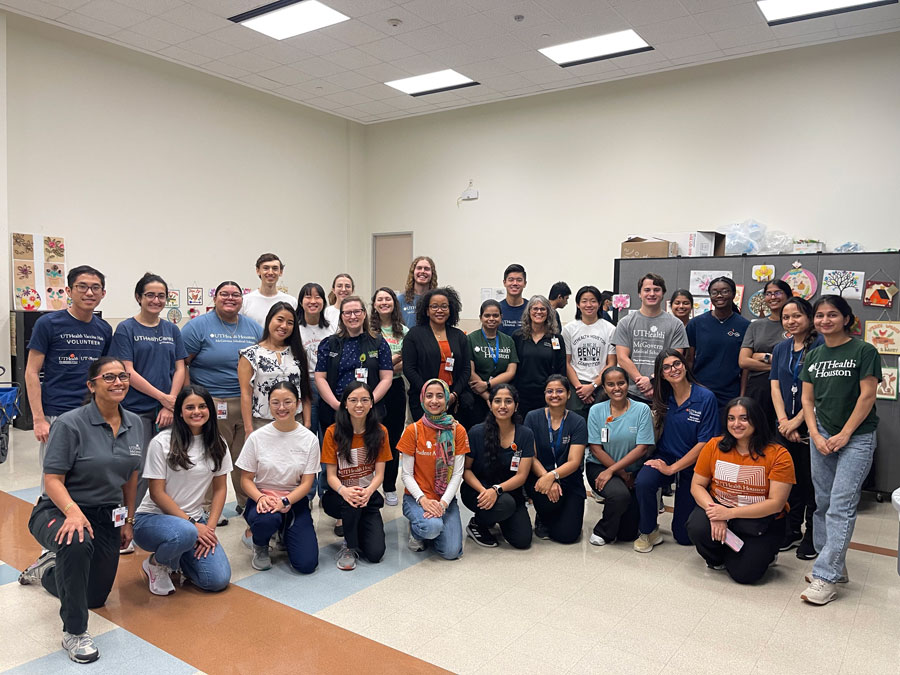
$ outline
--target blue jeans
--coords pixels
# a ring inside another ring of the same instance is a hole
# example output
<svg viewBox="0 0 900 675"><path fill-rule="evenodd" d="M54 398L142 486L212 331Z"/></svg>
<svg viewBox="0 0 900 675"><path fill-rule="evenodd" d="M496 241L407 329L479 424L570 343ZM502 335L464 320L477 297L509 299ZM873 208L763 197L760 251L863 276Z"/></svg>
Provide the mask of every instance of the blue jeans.
<svg viewBox="0 0 900 675"><path fill-rule="evenodd" d="M862 485L872 465L876 436L875 431L852 436L846 446L834 454L823 455L816 449L814 441L810 440L810 457L812 480L815 489L816 509L813 519L813 535L815 548L819 554L811 571L814 577L833 583L837 582L843 571L846 555L855 524ZM827 440L831 435L818 424L818 430Z"/></svg>
<svg viewBox="0 0 900 675"><path fill-rule="evenodd" d="M140 513L135 515L134 532L134 542L143 549L154 553L157 562L173 569L179 569L196 586L205 591L220 591L228 586L231 574L231 568L223 547L220 543L215 550L204 558L196 558L193 551L197 541L197 530L193 524L179 517L159 514Z"/></svg>
<svg viewBox="0 0 900 675"><path fill-rule="evenodd" d="M409 494L404 494L402 507L404 516L410 521L410 533L416 539L423 541L431 541L436 552L445 559L450 560L459 558L462 554L463 536L458 504L455 497L450 504L442 517L425 518L423 509Z"/></svg>
<svg viewBox="0 0 900 675"><path fill-rule="evenodd" d="M318 545L308 500L302 499L295 503L288 513L275 512L257 513L255 500L248 499L244 516L251 530L254 546L268 546L270 539L279 529L283 534L283 539L291 566L300 573L307 574L314 572L318 564Z"/></svg>
<svg viewBox="0 0 900 675"><path fill-rule="evenodd" d="M651 467L644 465L638 473L635 482L635 493L639 508L639 533L649 534L657 528L658 511L657 490L671 482L673 476L668 476ZM693 466L682 470L676 474L677 480L672 527L673 536L679 544L688 546L692 545L687 529L687 521L696 503L690 493L690 488L693 475ZM668 457L661 457L668 465L678 460Z"/></svg>

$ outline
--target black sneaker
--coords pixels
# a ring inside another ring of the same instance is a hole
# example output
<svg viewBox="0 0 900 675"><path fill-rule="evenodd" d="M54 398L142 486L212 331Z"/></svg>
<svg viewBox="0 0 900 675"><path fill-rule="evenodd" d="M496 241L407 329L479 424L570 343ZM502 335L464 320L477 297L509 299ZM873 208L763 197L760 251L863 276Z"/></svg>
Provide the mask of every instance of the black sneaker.
<svg viewBox="0 0 900 675"><path fill-rule="evenodd" d="M813 543L813 540L811 528L808 528L799 545L796 552L796 558L803 560L814 560L818 555Z"/></svg>
<svg viewBox="0 0 900 675"><path fill-rule="evenodd" d="M803 538L802 533L798 531L787 531L783 540L778 550L782 552L788 551L797 546Z"/></svg>
<svg viewBox="0 0 900 675"><path fill-rule="evenodd" d="M343 525L341 522L340 524L336 524L333 528L333 532L335 536L339 537L343 537L344 535L344 530Z"/></svg>
<svg viewBox="0 0 900 675"><path fill-rule="evenodd" d="M469 522L466 528L466 533L480 546L492 548L498 546L498 542L488 528L484 528L477 524L473 518Z"/></svg>
<svg viewBox="0 0 900 675"><path fill-rule="evenodd" d="M545 540L550 540L549 528L543 524L540 518L536 517L534 525L534 534L538 539Z"/></svg>
<svg viewBox="0 0 900 675"><path fill-rule="evenodd" d="M236 504L234 508L237 515L241 516L245 509L245 507L239 504Z"/></svg>

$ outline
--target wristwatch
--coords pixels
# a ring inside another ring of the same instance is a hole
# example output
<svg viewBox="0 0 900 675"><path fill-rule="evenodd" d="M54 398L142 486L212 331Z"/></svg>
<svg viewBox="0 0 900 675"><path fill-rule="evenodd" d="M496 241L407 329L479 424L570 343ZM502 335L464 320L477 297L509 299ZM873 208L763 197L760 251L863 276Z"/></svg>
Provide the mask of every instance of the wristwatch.
<svg viewBox="0 0 900 675"><path fill-rule="evenodd" d="M290 507L291 503L287 496L283 496L285 497L282 497L282 504L286 507Z"/></svg>
<svg viewBox="0 0 900 675"><path fill-rule="evenodd" d="M496 491L498 496L502 495L504 491L502 487L498 484L492 486L492 488Z"/></svg>
<svg viewBox="0 0 900 675"><path fill-rule="evenodd" d="M594 389L596 390L600 386L597 382L593 382L593 380L591 383Z"/></svg>
<svg viewBox="0 0 900 675"><path fill-rule="evenodd" d="M763 361L768 364L771 363L771 354L769 353L765 353L764 356Z"/></svg>
<svg viewBox="0 0 900 675"><path fill-rule="evenodd" d="M551 471L552 475L554 476L556 481L560 481L560 477L557 470L555 470L555 469Z"/></svg>
<svg viewBox="0 0 900 675"><path fill-rule="evenodd" d="M189 516L189 518L188 519L191 524L196 525L198 521L193 517Z"/></svg>

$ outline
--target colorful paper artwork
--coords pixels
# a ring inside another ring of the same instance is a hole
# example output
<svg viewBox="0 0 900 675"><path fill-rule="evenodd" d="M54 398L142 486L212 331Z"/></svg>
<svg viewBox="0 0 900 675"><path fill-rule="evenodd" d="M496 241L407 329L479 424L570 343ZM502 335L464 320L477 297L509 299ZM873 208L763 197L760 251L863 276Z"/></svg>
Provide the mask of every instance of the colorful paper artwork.
<svg viewBox="0 0 900 675"><path fill-rule="evenodd" d="M64 266L58 263L46 262L43 267L44 273L44 283L49 287L65 287L66 283L64 272Z"/></svg>
<svg viewBox="0 0 900 675"><path fill-rule="evenodd" d="M858 316L854 316L854 322L850 325L849 332L851 336L858 337L862 336L863 330L861 322Z"/></svg>
<svg viewBox="0 0 900 675"><path fill-rule="evenodd" d="M183 316L181 311L178 308L174 307L167 312L167 320L177 325L181 321Z"/></svg>
<svg viewBox="0 0 900 675"><path fill-rule="evenodd" d="M752 315L757 318L768 317L771 313L771 311L765 302L763 289L761 289L749 297L748 302L748 307Z"/></svg>
<svg viewBox="0 0 900 675"><path fill-rule="evenodd" d="M248 287L245 287L243 290L243 295L247 295L252 292L252 289Z"/></svg>
<svg viewBox="0 0 900 675"><path fill-rule="evenodd" d="M36 286L35 279L35 269L33 261L27 260L14 260L13 263L14 282L16 287L23 287L28 286L33 288Z"/></svg>
<svg viewBox="0 0 900 675"><path fill-rule="evenodd" d="M692 317L696 317L707 312L711 311L712 308L710 298L708 297L694 296L693 309Z"/></svg>
<svg viewBox="0 0 900 675"><path fill-rule="evenodd" d="M36 311L41 308L42 302L41 297L37 290L30 286L18 287L17 285L15 293L16 300L18 307L26 311Z"/></svg>
<svg viewBox="0 0 900 675"><path fill-rule="evenodd" d="M12 261L14 304L14 309L18 311L57 310L69 306L70 300L65 292L65 248L63 238L21 233L12 233Z"/></svg>
<svg viewBox="0 0 900 675"><path fill-rule="evenodd" d="M736 285L736 291L734 299L734 304L738 307L738 312L742 312L743 298L745 287L744 285Z"/></svg>
<svg viewBox="0 0 900 675"><path fill-rule="evenodd" d="M900 321L877 321L867 320L865 323L865 341L875 346L879 353L900 355Z"/></svg>
<svg viewBox="0 0 900 675"><path fill-rule="evenodd" d="M708 295L708 290L710 282L717 277L724 276L729 278L733 278L733 272L725 270L720 271L690 270L689 291L694 295Z"/></svg>
<svg viewBox="0 0 900 675"><path fill-rule="evenodd" d="M202 287L187 287L187 297L186 304L189 306L198 306L203 304L203 291Z"/></svg>
<svg viewBox="0 0 900 675"><path fill-rule="evenodd" d="M195 318L200 315L200 311L195 307L191 307L188 311L189 316L191 319Z"/></svg>
<svg viewBox="0 0 900 675"><path fill-rule="evenodd" d="M876 388L876 398L886 400L898 400L898 367L883 367L882 372L883 376L881 381Z"/></svg>
<svg viewBox="0 0 900 675"><path fill-rule="evenodd" d="M177 308L180 304L180 290L169 290L167 296L166 307L170 307Z"/></svg>
<svg viewBox="0 0 900 675"><path fill-rule="evenodd" d="M214 305L212 306L207 306L205 307L206 313L208 313L213 310L215 309Z"/></svg>
<svg viewBox="0 0 900 675"><path fill-rule="evenodd" d="M13 258L20 259L27 259L34 260L33 236L31 234L17 233L12 233L13 254Z"/></svg>
<svg viewBox="0 0 900 675"><path fill-rule="evenodd" d="M630 309L630 294L614 294L612 298L612 307L617 310Z"/></svg>
<svg viewBox="0 0 900 675"><path fill-rule="evenodd" d="M824 270L822 281L821 293L824 295L830 294L839 295L847 299L861 299L865 272L846 270Z"/></svg>
<svg viewBox="0 0 900 675"><path fill-rule="evenodd" d="M869 280L865 282L865 288L862 301L865 306L875 306L887 309L892 308L893 302L893 298L898 292L898 287L896 283L892 281Z"/></svg>
<svg viewBox="0 0 900 675"><path fill-rule="evenodd" d="M65 260L65 252L64 239L61 237L44 236L44 262L59 262Z"/></svg>
<svg viewBox="0 0 900 675"><path fill-rule="evenodd" d="M816 293L817 283L815 275L811 272L805 269L795 267L784 274L782 278L792 289L794 295L808 300Z"/></svg>
<svg viewBox="0 0 900 675"><path fill-rule="evenodd" d="M65 309L67 306L67 297L64 288L60 286L50 286L46 288L47 309L56 310Z"/></svg>
<svg viewBox="0 0 900 675"><path fill-rule="evenodd" d="M766 282L774 279L775 269L773 265L762 264L764 265L756 265L752 266L752 278L758 282Z"/></svg>

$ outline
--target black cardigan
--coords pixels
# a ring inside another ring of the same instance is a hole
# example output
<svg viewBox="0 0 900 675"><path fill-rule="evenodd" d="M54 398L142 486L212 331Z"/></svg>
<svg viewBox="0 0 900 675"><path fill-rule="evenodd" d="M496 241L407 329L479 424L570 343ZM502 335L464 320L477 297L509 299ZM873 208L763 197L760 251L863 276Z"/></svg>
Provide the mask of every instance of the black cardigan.
<svg viewBox="0 0 900 675"><path fill-rule="evenodd" d="M438 377L441 361L440 348L429 325L412 327L404 338L402 346L403 373L410 385L408 392L410 409L413 420L421 419L423 412L420 401L420 394L422 387L427 380ZM471 368L470 353L466 333L454 327L446 327L446 334L454 361L453 384L450 390L458 396L468 388Z"/></svg>

